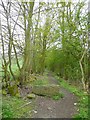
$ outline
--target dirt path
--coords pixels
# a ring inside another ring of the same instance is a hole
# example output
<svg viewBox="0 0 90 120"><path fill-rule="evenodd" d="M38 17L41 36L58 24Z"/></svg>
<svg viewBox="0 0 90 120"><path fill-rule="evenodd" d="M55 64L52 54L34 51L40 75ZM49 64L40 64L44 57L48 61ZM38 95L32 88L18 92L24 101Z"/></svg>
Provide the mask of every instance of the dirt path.
<svg viewBox="0 0 90 120"><path fill-rule="evenodd" d="M73 115L77 113L77 109L75 105L73 104L78 102L77 101L77 100L76 96L71 93L65 89L60 87L60 93L61 91L64 95L64 98L61 99L56 101L51 99L52 98L43 97L41 96L37 96L35 103L36 108L35 109L34 114L33 112L32 118L72 118ZM50 74L48 74L50 84L58 84L57 80Z"/></svg>

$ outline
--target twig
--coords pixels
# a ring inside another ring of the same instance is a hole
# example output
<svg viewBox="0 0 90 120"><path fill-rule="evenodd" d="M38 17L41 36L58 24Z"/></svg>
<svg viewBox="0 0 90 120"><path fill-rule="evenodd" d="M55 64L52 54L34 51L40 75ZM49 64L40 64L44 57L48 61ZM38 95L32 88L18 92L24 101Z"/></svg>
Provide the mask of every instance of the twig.
<svg viewBox="0 0 90 120"><path fill-rule="evenodd" d="M17 110L26 106L30 104L31 102L31 101L23 105L18 108L17 109Z"/></svg>

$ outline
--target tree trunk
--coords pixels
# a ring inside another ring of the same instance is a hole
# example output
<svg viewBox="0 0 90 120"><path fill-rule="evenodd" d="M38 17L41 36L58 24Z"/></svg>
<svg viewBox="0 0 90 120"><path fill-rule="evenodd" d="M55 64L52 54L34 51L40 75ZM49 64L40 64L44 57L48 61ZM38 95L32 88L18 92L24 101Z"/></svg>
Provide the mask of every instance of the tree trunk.
<svg viewBox="0 0 90 120"><path fill-rule="evenodd" d="M24 19L25 33L25 41L24 56L24 60L21 72L21 83L20 81L21 85L21 87L23 83L28 79L29 75L30 73L31 75L31 69L32 71L31 64L31 50L30 46L31 48L30 42L31 44L31 39L30 32L32 25L32 16L34 4L34 2L30 2L29 4L29 8L27 22L28 22L27 29L26 26L26 15L25 10L26 10L24 6Z"/></svg>
<svg viewBox="0 0 90 120"><path fill-rule="evenodd" d="M81 81L82 80L83 89L86 90L85 79L84 72L83 68L82 61L86 53L86 49L83 53L83 54L79 62L81 71L82 77Z"/></svg>

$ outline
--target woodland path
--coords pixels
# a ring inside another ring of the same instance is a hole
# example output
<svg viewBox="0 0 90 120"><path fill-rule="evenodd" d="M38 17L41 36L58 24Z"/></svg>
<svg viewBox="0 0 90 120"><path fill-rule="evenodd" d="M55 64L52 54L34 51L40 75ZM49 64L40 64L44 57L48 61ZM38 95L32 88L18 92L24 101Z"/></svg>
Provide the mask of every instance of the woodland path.
<svg viewBox="0 0 90 120"><path fill-rule="evenodd" d="M50 98L39 96L38 95L35 101L35 107L36 105L35 111L37 112L33 113L32 118L73 118L71 117L77 113L77 107L73 104L76 103L77 103L77 97L73 94L68 91L64 88L60 87L60 92L64 94L64 98L62 98L59 100L53 100ZM58 81L50 74L48 74L50 84L58 84Z"/></svg>

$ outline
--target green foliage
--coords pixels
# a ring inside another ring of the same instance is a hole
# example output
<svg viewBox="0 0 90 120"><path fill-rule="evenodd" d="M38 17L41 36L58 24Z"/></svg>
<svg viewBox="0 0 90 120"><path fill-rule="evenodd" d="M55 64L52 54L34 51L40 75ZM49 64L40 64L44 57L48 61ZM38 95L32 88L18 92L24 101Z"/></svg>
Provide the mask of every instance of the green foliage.
<svg viewBox="0 0 90 120"><path fill-rule="evenodd" d="M59 99L64 97L65 96L61 93L58 94L51 97L53 98L51 99L56 100L61 100Z"/></svg>
<svg viewBox="0 0 90 120"><path fill-rule="evenodd" d="M83 93L85 92L79 89L75 86L68 85L70 84L68 83L64 80L60 79L58 79L59 82L61 86L62 86L67 89L73 93L78 96L78 105L79 113L73 117L78 119L79 118L88 118L88 109L89 111L88 107L88 103L89 105L88 100L88 95L85 93Z"/></svg>
<svg viewBox="0 0 90 120"><path fill-rule="evenodd" d="M69 51L69 54L67 50L67 53L65 50L65 52L61 50L56 48L54 48L50 49L48 52L47 50L46 64L48 69L54 72L60 76L61 77L65 77L63 78L68 79L72 81L72 80L75 81L79 81L77 80L81 78L81 75L79 63L78 61ZM67 48L68 50L70 49L68 48ZM74 50L69 50L72 51Z"/></svg>
<svg viewBox="0 0 90 120"><path fill-rule="evenodd" d="M35 99L36 95L35 97L35 94L31 93L27 95L27 98L31 99Z"/></svg>
<svg viewBox="0 0 90 120"><path fill-rule="evenodd" d="M51 96L56 95L59 93L59 89L60 89L58 85L56 85L50 84L52 85L48 84L50 85L36 85L32 87L32 92L37 95L40 95L45 96L43 95L47 96Z"/></svg>
<svg viewBox="0 0 90 120"><path fill-rule="evenodd" d="M26 118L31 116L31 114L29 113L32 109L33 108L33 104L25 105L26 104L31 101L26 100L22 100L24 99L16 97L11 96L13 97L9 96L2 96L2 102L3 100L2 105L2 117L5 118Z"/></svg>
<svg viewBox="0 0 90 120"><path fill-rule="evenodd" d="M46 80L35 80L35 81L31 83L34 85L47 85L48 83L48 81Z"/></svg>
<svg viewBox="0 0 90 120"><path fill-rule="evenodd" d="M51 4L44 3L40 3L38 7L37 6L38 11L42 11L42 13L38 12L37 14L31 15L34 11L33 7L34 3L33 4L29 4L27 5L27 9L28 13L24 8L27 4L23 3L22 10L19 12L23 13L22 16L19 16L21 23L21 17L24 24L25 31L22 36L23 40L22 39L21 43L18 37L17 40L13 38L14 47L16 48L16 57L15 59L15 55L14 53L14 58L11 59L11 68L16 78L21 77L24 79L27 79L23 75L23 78L21 73L20 75L21 70L19 73L17 61L16 59L18 57L18 61L21 68L23 64L23 66L25 70L23 74L25 74L25 73L26 71L28 75L26 75L28 78L29 74L29 70L36 73L43 73L45 69L46 68L54 72L65 79L79 83L80 83L81 79L82 76L80 67L79 62L82 56L83 52L86 48L88 38L87 33L88 29L87 18L88 18L87 11L85 11L85 14L82 14L84 8L85 2L77 3L74 4L70 2L60 2L58 3L49 3ZM87 79L88 69L88 62L87 55L85 55L83 61L82 61L84 73L85 75L85 80ZM18 54L17 55L19 49L22 50L22 56L18 56ZM8 29L2 34L6 35L8 30ZM46 16L44 22L43 21L43 17L41 16ZM13 80L13 74L9 80ZM39 84L43 84L40 80ZM30 6L32 6L32 9L29 9ZM41 10L45 8L45 11ZM32 41L32 35L34 39ZM46 9L47 8L53 8L51 9ZM26 26L26 22L27 24L28 22L27 27ZM8 43L7 41L5 44ZM9 41L9 40L10 39L6 40ZM30 54L27 53L30 52ZM27 17L30 16L32 17ZM29 32L32 31L31 33ZM11 46L11 41L10 44ZM12 48L11 51L12 53ZM1 62L0 65L1 67Z"/></svg>
<svg viewBox="0 0 90 120"><path fill-rule="evenodd" d="M2 107L2 117L5 118L11 118L15 115L14 114L10 105L8 104L3 104Z"/></svg>
<svg viewBox="0 0 90 120"><path fill-rule="evenodd" d="M0 71L2 71L2 61L0 59ZM0 76L2 76L2 74L4 73L0 72Z"/></svg>
<svg viewBox="0 0 90 120"><path fill-rule="evenodd" d="M19 74L19 72L17 64L15 58L13 58L12 61L12 71L13 71L15 75ZM22 56L18 58L19 63L20 67L22 67L23 61L23 60ZM9 66L8 69L9 71Z"/></svg>
<svg viewBox="0 0 90 120"><path fill-rule="evenodd" d="M49 84L48 77L45 75L37 77L37 80L31 82L32 85L48 85Z"/></svg>
<svg viewBox="0 0 90 120"><path fill-rule="evenodd" d="M8 86L8 92L11 94L9 95L16 96L14 95L18 94L18 89L17 85L12 85L14 86Z"/></svg>
<svg viewBox="0 0 90 120"><path fill-rule="evenodd" d="M2 89L2 93L3 95L7 95L7 91L4 89Z"/></svg>
<svg viewBox="0 0 90 120"><path fill-rule="evenodd" d="M20 38L24 38L20 41L19 37L13 38L12 38L15 49L16 47L16 52L14 51L16 54L19 59L18 60L21 68L23 64L24 72L19 71L17 62L15 58L15 53L13 58L12 59L8 61L10 62L11 60L11 65L12 73L9 69L10 65L10 63L8 66L8 71L11 72L9 80L13 81L13 78L12 71L16 79L15 83L17 84L18 78L22 78L24 82L23 82L25 85L26 80L29 75L31 71L36 73L43 74L45 68L56 73L59 77L63 78L71 83L73 82L74 83L80 86L81 86L81 81L82 75L79 62L82 56L83 52L87 47L85 46L89 46L87 41L88 37L87 33L88 29L87 18L88 18L87 9L82 15L84 8L85 10L85 4L84 2L80 2L73 4L73 2L64 2L52 3L48 4L44 2L40 3L40 6L37 6L37 13L32 15L32 13L36 13L35 12L33 8L34 2L31 4L25 3L21 4L22 10L20 11L17 10L17 14L20 15L23 13L22 16L18 16L20 19L20 23L22 17L23 27L21 24L20 26L25 28L25 31ZM85 106L87 106L87 96L85 95L75 87L70 87L70 85L66 84L66 82L61 79L61 80L60 84L68 89L75 94L81 98L79 102L80 104L80 116L86 117L87 115ZM7 43L7 50L11 49L11 54L13 52L11 38L10 40L10 36L14 37L13 36L12 30L7 29L3 34L2 32L2 34L4 38L2 41L2 46L5 53L10 53L10 52L6 51L5 46ZM82 61L82 65L84 74L84 82L88 81L88 72L88 55L86 53ZM38 79L40 78L37 79L30 84L35 85L46 85L49 83L48 82L47 78ZM9 89L8 87L9 92L14 95L18 92L16 87L11 85ZM14 25L13 24L12 27L14 26L17 32L15 36L19 36L19 34L21 34ZM22 49L22 56L20 57L18 56L19 50L21 51ZM56 95L53 99L59 99L60 96ZM10 4L13 3L8 3L6 7L8 9ZM0 59L0 69L1 71L2 64ZM8 58L9 58L13 55L8 54ZM44 21L43 23L43 16L46 16ZM9 116L9 114L6 107L6 112ZM7 38L6 40L6 37L7 33L9 33ZM1 27L3 25L1 20ZM2 72L0 72L0 77L2 74ZM15 88L16 92L14 93L13 94ZM7 13L4 10L3 13ZM9 22L5 24L9 25ZM9 10L12 10L12 4L11 9ZM83 98L82 100L83 96L84 95L84 100ZM14 20L15 22L16 24L16 20ZM7 62L7 58L5 58L6 60ZM7 26L10 27L11 29L11 26ZM12 11L9 12L12 13ZM18 8L20 7L19 5Z"/></svg>

